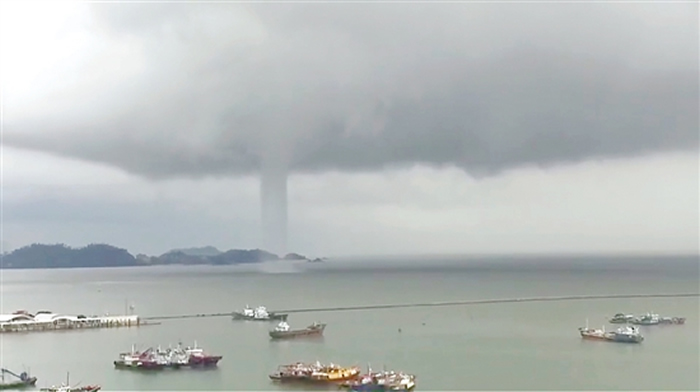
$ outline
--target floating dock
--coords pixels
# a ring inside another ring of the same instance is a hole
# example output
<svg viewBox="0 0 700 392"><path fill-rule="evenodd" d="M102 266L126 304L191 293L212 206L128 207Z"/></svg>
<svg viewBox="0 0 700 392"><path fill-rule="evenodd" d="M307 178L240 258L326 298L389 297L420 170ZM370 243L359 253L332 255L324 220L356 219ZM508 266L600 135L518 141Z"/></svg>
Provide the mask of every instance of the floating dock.
<svg viewBox="0 0 700 392"><path fill-rule="evenodd" d="M96 316L72 315L59 314L47 311L41 311L34 315L23 311L19 311L9 315L0 315L0 333L13 333L86 329L106 328L135 327L158 324L158 323L144 321L137 315Z"/></svg>

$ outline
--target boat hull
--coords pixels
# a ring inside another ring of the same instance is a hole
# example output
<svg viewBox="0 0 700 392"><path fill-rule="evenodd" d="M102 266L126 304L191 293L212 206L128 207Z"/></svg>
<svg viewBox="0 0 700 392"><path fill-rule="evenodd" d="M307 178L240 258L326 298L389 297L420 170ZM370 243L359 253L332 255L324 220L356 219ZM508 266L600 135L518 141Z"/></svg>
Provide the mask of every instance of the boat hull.
<svg viewBox="0 0 700 392"><path fill-rule="evenodd" d="M644 338L641 336L618 335L615 335L611 338L611 342L612 341L620 343L639 343L643 342Z"/></svg>
<svg viewBox="0 0 700 392"><path fill-rule="evenodd" d="M660 320L660 324L671 325L680 325L685 324L685 318L679 317L674 317L672 318L665 318Z"/></svg>
<svg viewBox="0 0 700 392"><path fill-rule="evenodd" d="M332 379L326 378L317 378L306 376L289 376L269 375L269 378L273 381L283 383L296 383L319 384L335 384L339 385L344 382L354 379L357 376L352 376L348 377Z"/></svg>
<svg viewBox="0 0 700 392"><path fill-rule="evenodd" d="M194 357L190 358L187 366L195 368L208 367L215 367L219 364L217 363L224 357L220 356L209 356L205 357Z"/></svg>
<svg viewBox="0 0 700 392"><path fill-rule="evenodd" d="M591 340L608 341L609 339L608 337L601 335L592 334L588 334L583 332L581 332L581 337L586 340Z"/></svg>
<svg viewBox="0 0 700 392"><path fill-rule="evenodd" d="M133 370L162 370L169 366L163 364L151 362L144 362L132 363L119 360L115 360L114 365L116 369ZM175 367L174 365L169 367Z"/></svg>
<svg viewBox="0 0 700 392"><path fill-rule="evenodd" d="M591 332L584 330L580 331L581 337L586 340L593 340L613 342L620 343L640 343L644 341L644 337L640 335L634 335L620 334L612 332L603 333Z"/></svg>
<svg viewBox="0 0 700 392"><path fill-rule="evenodd" d="M275 382L286 383L295 383L318 384L336 385L340 386L341 384L352 380L356 380L360 376L360 372L359 368L344 368L341 370L333 370L329 372L323 368L319 369L304 366L300 367L291 366L282 366L279 371L269 375L270 379Z"/></svg>
<svg viewBox="0 0 700 392"><path fill-rule="evenodd" d="M209 357L202 359L191 358L188 363L170 363L166 364L149 362L143 362L135 364L130 363L126 363L122 361L114 361L114 368L126 370L141 370L152 371L172 369L177 370L185 368L210 368L218 366L218 362L223 358L220 355L215 357Z"/></svg>
<svg viewBox="0 0 700 392"><path fill-rule="evenodd" d="M316 327L308 327L302 330L278 331L270 331L269 336L274 340L288 339L305 338L318 337L322 337L325 329L325 324L321 324L320 326Z"/></svg>
<svg viewBox="0 0 700 392"><path fill-rule="evenodd" d="M0 383L0 390L14 390L27 388L31 388L35 387L37 379L36 377L32 377L31 379L24 381L9 382L5 383Z"/></svg>
<svg viewBox="0 0 700 392"><path fill-rule="evenodd" d="M398 392L405 392L412 391L416 385L400 386L384 385L374 384L367 384L363 384L351 385L349 388L350 391L359 392L383 392L387 391Z"/></svg>
<svg viewBox="0 0 700 392"><path fill-rule="evenodd" d="M631 324L643 326L651 326L660 324L660 322L659 320L647 321L633 320L631 323Z"/></svg>
<svg viewBox="0 0 700 392"><path fill-rule="evenodd" d="M101 386L97 385L92 386L78 387L55 387L43 388L39 390L42 392L96 392L101 390Z"/></svg>

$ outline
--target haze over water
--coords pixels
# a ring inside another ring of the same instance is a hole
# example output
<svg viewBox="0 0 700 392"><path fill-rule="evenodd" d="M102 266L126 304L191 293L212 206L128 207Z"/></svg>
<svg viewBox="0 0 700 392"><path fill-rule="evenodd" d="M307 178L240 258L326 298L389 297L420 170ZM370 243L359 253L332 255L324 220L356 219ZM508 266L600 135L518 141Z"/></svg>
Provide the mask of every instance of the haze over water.
<svg viewBox="0 0 700 392"><path fill-rule="evenodd" d="M27 366L43 386L60 383L70 370L71 382L100 383L105 390L279 390L267 377L278 365L298 361L330 361L343 365L385 367L417 374L418 390L699 390L699 300L695 298L631 299L506 304L291 314L288 322L294 327L303 327L316 320L328 323L323 341L270 342L267 332L275 324L231 321L230 317L164 321L162 325L124 329L0 335L2 366L18 371ZM48 310L72 314L123 314L126 304L135 304L135 312L142 316L233 311L247 305L264 305L273 310L339 306L544 296L699 292L699 265L697 257L609 258L446 258L424 257L411 260L331 260L325 263L290 263L247 266L150 267L105 269L37 270L2 270L2 312ZM217 370L166 372L154 374L114 370L112 360L135 344L138 348L178 343L191 344L195 341L207 351L224 356ZM580 340L577 329L588 319L592 327L614 328L605 321L616 312L641 314L652 310L664 316L687 316L686 325L641 327L646 339L640 346Z"/></svg>

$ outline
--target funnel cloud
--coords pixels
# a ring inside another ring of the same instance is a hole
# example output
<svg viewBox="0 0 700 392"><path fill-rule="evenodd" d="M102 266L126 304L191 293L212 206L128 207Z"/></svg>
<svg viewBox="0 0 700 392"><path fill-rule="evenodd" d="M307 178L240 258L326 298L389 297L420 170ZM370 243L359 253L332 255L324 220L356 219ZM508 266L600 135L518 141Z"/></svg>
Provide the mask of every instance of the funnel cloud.
<svg viewBox="0 0 700 392"><path fill-rule="evenodd" d="M699 149L698 3L650 4L320 4L85 4L86 23L73 25L67 40L79 34L87 57L69 67L56 68L55 75L28 101L19 98L31 83L5 88L4 137L5 145L106 164L151 180L259 175L265 246L278 253L287 251L287 174L335 171L366 172L417 165L457 167L475 176L493 176L509 169L527 166L551 166L604 158L631 157L666 151L693 151Z"/></svg>

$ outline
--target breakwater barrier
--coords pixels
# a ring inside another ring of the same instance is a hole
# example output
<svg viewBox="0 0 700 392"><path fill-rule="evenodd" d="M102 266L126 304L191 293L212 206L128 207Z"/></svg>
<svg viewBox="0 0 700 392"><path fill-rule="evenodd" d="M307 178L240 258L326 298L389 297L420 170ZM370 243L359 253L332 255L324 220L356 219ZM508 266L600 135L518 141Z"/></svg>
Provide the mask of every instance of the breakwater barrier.
<svg viewBox="0 0 700 392"><path fill-rule="evenodd" d="M578 301L585 300L630 299L655 298L669 298L700 297L700 293L669 293L667 294L619 294L597 295L584 295L541 297L507 298L493 299L483 299L452 301L394 304L360 305L356 306L334 307L304 308L276 310L270 313L282 314L355 311L389 309L429 307L460 306L464 306L492 304L547 302ZM217 313L211 313L189 314L142 317L143 320L167 320L197 318L224 317L232 317L234 312L221 312Z"/></svg>

